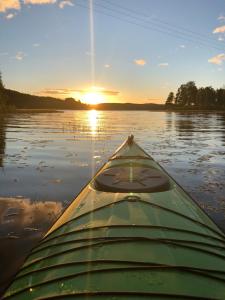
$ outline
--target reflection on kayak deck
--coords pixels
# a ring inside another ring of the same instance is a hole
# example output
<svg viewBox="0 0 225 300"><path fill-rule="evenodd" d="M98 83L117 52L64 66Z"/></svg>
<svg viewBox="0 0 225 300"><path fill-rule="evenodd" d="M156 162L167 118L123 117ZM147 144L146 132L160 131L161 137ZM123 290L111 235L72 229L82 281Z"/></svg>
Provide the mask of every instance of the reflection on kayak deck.
<svg viewBox="0 0 225 300"><path fill-rule="evenodd" d="M41 239L48 228L60 214L63 208L61 203L52 201L40 202L34 202L29 199L18 197L16 198L0 198L0 241L1 245L0 250L0 255L1 259L0 263L1 267L1 272L4 276L1 275L0 286L0 293L2 292L12 277L21 265L33 246Z"/></svg>

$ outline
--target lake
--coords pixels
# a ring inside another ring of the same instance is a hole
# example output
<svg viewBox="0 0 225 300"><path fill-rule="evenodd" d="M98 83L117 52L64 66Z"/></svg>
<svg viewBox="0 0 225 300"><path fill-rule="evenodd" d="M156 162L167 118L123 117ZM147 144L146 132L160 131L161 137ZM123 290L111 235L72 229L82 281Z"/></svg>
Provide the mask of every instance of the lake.
<svg viewBox="0 0 225 300"><path fill-rule="evenodd" d="M51 113L27 113L13 114L6 118L0 118L0 216L1 220L0 235L1 242L0 257L1 274L0 285L2 290L12 275L21 264L25 256L33 246L43 235L49 227L92 177L95 173L131 132L135 136L135 140L169 172L215 221L225 232L225 114L215 113L210 114L206 113L161 112L143 111L91 111L66 111Z"/></svg>

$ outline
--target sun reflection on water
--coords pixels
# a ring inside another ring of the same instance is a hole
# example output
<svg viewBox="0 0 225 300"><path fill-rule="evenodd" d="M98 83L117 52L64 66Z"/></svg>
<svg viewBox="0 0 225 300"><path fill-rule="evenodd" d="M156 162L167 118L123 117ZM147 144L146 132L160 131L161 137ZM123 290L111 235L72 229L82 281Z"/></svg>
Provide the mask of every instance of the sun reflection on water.
<svg viewBox="0 0 225 300"><path fill-rule="evenodd" d="M97 129L99 121L99 112L96 110L92 110L88 111L88 120L90 128L91 134L92 135L96 135L97 133Z"/></svg>

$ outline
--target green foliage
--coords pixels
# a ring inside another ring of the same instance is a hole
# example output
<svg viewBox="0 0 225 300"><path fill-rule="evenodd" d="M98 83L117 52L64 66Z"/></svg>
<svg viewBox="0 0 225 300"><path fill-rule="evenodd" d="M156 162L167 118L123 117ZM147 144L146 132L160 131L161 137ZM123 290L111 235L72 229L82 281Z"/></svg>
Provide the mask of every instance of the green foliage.
<svg viewBox="0 0 225 300"><path fill-rule="evenodd" d="M4 84L3 86L1 71L0 73L0 113L5 112L7 109L6 102L7 104L6 98Z"/></svg>
<svg viewBox="0 0 225 300"><path fill-rule="evenodd" d="M192 106L196 104L197 86L196 88L195 82L191 81L189 82L181 85L177 92L175 99L175 104L177 104L183 106L187 105L188 106Z"/></svg>
<svg viewBox="0 0 225 300"><path fill-rule="evenodd" d="M221 88L217 90L213 89L211 86L198 88L196 87L195 82L191 81L190 81L185 84L182 84L178 89L175 98L175 105L178 107L191 107L202 108L200 107L207 108L214 108L219 107L224 109L225 107L225 88ZM173 100L172 94L174 93L170 93L166 101L165 105L172 104L173 102L172 98Z"/></svg>
<svg viewBox="0 0 225 300"><path fill-rule="evenodd" d="M2 79L2 75L0 71L0 90L3 90L4 88L4 87Z"/></svg>
<svg viewBox="0 0 225 300"><path fill-rule="evenodd" d="M220 106L225 106L225 87L223 88L221 88L216 91L216 95L217 105Z"/></svg>
<svg viewBox="0 0 225 300"><path fill-rule="evenodd" d="M168 105L169 105L173 104L175 99L174 94L173 92L170 92L167 99L165 104Z"/></svg>

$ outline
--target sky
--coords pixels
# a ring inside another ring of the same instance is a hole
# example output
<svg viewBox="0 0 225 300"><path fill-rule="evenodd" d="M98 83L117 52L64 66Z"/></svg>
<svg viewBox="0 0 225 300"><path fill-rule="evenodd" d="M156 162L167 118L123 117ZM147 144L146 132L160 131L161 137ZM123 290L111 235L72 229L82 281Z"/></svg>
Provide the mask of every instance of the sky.
<svg viewBox="0 0 225 300"><path fill-rule="evenodd" d="M61 98L72 97L88 102L92 96L96 102L107 102L164 103L170 91L175 92L180 85L191 80L195 81L197 86L211 86L218 88L225 86L225 0L93 0L0 0L0 68L5 86L19 91L39 95L45 95Z"/></svg>

